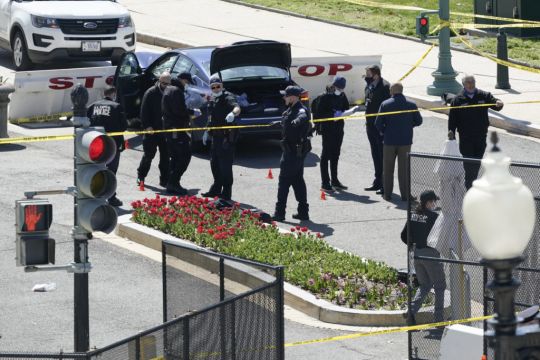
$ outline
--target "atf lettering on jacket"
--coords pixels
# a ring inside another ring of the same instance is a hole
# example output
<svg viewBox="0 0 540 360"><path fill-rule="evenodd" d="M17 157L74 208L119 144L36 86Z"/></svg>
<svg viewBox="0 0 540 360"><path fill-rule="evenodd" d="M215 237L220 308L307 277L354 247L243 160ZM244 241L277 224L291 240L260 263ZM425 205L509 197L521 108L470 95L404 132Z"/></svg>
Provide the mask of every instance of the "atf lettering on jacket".
<svg viewBox="0 0 540 360"><path fill-rule="evenodd" d="M410 221L422 223L427 223L428 216L426 215L414 213L412 213L411 216Z"/></svg>
<svg viewBox="0 0 540 360"><path fill-rule="evenodd" d="M110 116L111 111L111 107L108 105L95 105L93 111L93 116Z"/></svg>

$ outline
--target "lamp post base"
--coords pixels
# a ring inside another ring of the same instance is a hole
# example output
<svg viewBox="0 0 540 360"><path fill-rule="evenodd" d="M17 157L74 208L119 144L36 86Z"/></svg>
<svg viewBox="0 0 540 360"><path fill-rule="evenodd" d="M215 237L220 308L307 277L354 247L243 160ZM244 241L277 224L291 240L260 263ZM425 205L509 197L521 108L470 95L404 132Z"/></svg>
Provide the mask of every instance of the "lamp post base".
<svg viewBox="0 0 540 360"><path fill-rule="evenodd" d="M439 96L443 95L444 93L448 93L457 94L462 90L462 86L459 82L455 80L457 73L453 72L449 73L443 73L436 71L432 73L434 80L433 84L427 87L427 91L428 95Z"/></svg>

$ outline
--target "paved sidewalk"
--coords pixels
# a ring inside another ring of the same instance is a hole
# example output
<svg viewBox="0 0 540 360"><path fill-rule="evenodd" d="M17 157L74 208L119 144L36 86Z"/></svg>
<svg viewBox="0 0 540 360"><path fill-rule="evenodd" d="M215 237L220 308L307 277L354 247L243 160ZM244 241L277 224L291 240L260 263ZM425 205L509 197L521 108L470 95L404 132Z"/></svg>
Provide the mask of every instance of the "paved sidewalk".
<svg viewBox="0 0 540 360"><path fill-rule="evenodd" d="M150 34L171 39L190 45L209 45L224 44L247 39L271 39L290 42L293 46L293 57L345 55L365 55L382 54L383 76L390 81L395 81L405 74L427 49L428 45L416 42L295 17L261 10L216 0L186 0L182 1L168 0L149 2L145 0L119 0L130 9L139 32ZM540 75L510 68L510 83L514 89L508 91L494 89L496 81L496 64L489 60L475 55L454 51L452 55L455 70L461 73L470 73L476 75L479 88L492 92L508 104L498 116L497 126L523 133L533 134L540 137L540 119L536 115L540 110L540 104L514 105L508 103L535 100L540 100ZM419 68L404 81L406 95L413 97L424 105L440 99L426 95L426 88L433 80L431 74L437 67L437 49L434 49Z"/></svg>

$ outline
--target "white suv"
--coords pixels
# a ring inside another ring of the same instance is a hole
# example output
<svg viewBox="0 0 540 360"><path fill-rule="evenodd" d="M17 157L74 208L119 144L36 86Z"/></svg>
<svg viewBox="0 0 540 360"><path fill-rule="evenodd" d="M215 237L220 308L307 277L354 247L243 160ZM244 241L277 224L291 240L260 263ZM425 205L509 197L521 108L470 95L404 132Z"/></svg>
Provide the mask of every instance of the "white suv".
<svg viewBox="0 0 540 360"><path fill-rule="evenodd" d="M52 61L69 59L80 60L111 60L115 65L123 53L135 50L136 33L128 10L114 1L102 0L0 0L0 47L12 50L14 63L16 70L30 69L33 63L48 63Z"/></svg>

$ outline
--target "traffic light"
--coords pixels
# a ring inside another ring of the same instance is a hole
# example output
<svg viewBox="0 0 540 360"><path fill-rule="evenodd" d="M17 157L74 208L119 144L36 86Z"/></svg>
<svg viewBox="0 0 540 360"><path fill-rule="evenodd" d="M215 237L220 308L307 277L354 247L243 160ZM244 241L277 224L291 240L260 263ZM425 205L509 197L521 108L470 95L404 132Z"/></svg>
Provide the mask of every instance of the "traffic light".
<svg viewBox="0 0 540 360"><path fill-rule="evenodd" d="M25 266L54 264L55 258L55 240L49 238L49 231L52 221L52 205L47 200L31 199L26 200L17 200L15 205L16 217L16 258L17 266Z"/></svg>
<svg viewBox="0 0 540 360"><path fill-rule="evenodd" d="M77 225L89 232L100 231L108 233L114 230L117 222L117 214L114 208L107 203L107 199L115 193L117 184L115 174L106 168L106 164L112 160L116 153L116 142L104 133L103 128L91 127L89 128L77 128L75 134L75 150L77 213Z"/></svg>
<svg viewBox="0 0 540 360"><path fill-rule="evenodd" d="M429 33L429 18L424 16L417 16L416 19L416 34L420 36L421 37L427 37Z"/></svg>

